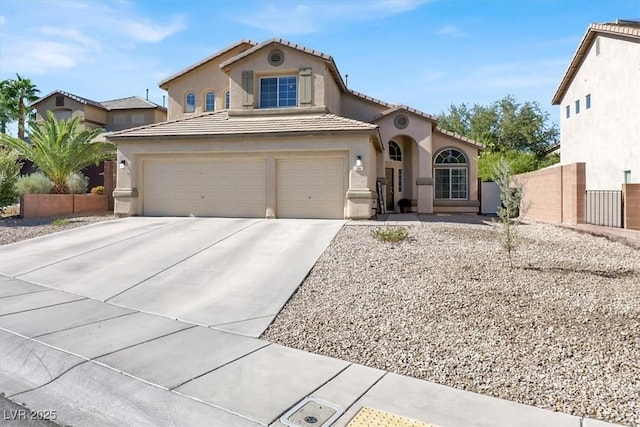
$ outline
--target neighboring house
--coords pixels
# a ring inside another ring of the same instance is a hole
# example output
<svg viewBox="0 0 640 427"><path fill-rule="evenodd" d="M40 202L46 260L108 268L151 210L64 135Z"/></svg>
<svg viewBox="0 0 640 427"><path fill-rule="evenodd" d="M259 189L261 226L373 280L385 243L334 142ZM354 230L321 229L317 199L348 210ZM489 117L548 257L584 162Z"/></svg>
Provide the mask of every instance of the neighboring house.
<svg viewBox="0 0 640 427"><path fill-rule="evenodd" d="M614 23L591 24L581 42L553 98L552 104L560 106L561 152L561 164L581 162L586 163L586 190L619 190L622 183L640 183L640 21L618 21Z"/></svg>
<svg viewBox="0 0 640 427"><path fill-rule="evenodd" d="M91 128L103 128L108 131L116 131L164 121L167 119L167 109L163 107L136 96L101 102L95 101L62 91L56 90L42 97L30 105L36 109L37 119L45 119L47 111L51 111L59 120L68 119L72 117L80 117L80 123L84 126Z"/></svg>
<svg viewBox="0 0 640 427"><path fill-rule="evenodd" d="M118 171L115 212L120 215L177 215L284 218L368 218L375 214L380 201L388 211L399 211L398 200L407 199L417 213L478 212L477 157L484 148L481 144L438 128L436 117L406 106L389 104L347 88L331 56L281 39L273 39L259 44L249 41L241 41L162 81L159 86L169 92L168 122L107 134L107 139L118 144Z"/></svg>

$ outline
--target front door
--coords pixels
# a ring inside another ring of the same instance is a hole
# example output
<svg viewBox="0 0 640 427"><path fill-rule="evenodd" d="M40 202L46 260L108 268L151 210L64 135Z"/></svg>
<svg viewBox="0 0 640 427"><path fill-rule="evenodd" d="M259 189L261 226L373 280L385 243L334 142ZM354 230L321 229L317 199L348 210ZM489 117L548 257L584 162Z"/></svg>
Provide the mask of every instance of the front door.
<svg viewBox="0 0 640 427"><path fill-rule="evenodd" d="M394 212L394 187L395 189L394 180L394 168L385 168L386 186L386 192L385 196L386 204L386 210L389 212Z"/></svg>

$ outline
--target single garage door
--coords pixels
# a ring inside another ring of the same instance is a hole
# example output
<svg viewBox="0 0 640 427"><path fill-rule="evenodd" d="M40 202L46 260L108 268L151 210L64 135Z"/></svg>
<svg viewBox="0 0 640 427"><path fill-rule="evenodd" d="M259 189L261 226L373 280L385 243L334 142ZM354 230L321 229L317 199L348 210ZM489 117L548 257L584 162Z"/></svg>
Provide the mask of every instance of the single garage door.
<svg viewBox="0 0 640 427"><path fill-rule="evenodd" d="M344 219L345 186L344 181L344 159L283 159L277 161L277 217L282 218L311 218Z"/></svg>
<svg viewBox="0 0 640 427"><path fill-rule="evenodd" d="M154 161L144 161L144 214L150 216L191 216L248 217L265 217L266 207L265 182L265 159L248 160L244 159L214 159L216 160Z"/></svg>

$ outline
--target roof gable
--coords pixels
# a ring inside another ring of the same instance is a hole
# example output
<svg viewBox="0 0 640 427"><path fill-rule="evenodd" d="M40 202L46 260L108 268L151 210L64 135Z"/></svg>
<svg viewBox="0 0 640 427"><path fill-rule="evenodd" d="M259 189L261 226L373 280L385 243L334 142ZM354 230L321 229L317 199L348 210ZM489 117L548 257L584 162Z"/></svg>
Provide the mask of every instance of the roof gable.
<svg viewBox="0 0 640 427"><path fill-rule="evenodd" d="M273 38L258 44L249 49L248 49L228 60L221 63L220 68L226 71L234 64L272 45L277 45L293 49L316 58L323 61L327 64L329 70L341 91L345 93L346 89L345 84L332 57L326 54L285 40L280 38Z"/></svg>
<svg viewBox="0 0 640 427"><path fill-rule="evenodd" d="M139 109L152 109L156 108L166 110L166 108L154 103L137 96L129 97L106 101L101 102L102 105L109 110Z"/></svg>
<svg viewBox="0 0 640 427"><path fill-rule="evenodd" d="M51 97L55 95L61 95L66 97L72 100L80 103L86 105L91 105L98 108L106 110L107 108L100 103L71 93L60 90L55 90L42 97L30 104L31 108Z"/></svg>
<svg viewBox="0 0 640 427"><path fill-rule="evenodd" d="M198 62L166 78L159 83L159 87L165 89L166 84L199 67L215 59L236 48L241 47L245 47L248 49L258 44L253 41L247 39L243 39L209 56Z"/></svg>
<svg viewBox="0 0 640 427"><path fill-rule="evenodd" d="M563 97L591 47L595 39L598 35L613 36L621 36L640 43L640 21L619 21L615 23L591 24L584 36L565 73L560 84L555 93L552 99L552 104L557 105L561 103Z"/></svg>
<svg viewBox="0 0 640 427"><path fill-rule="evenodd" d="M374 122L379 120L389 115L399 111L404 111L427 119L433 122L437 122L438 118L432 115L402 104L398 104L376 115L371 121Z"/></svg>

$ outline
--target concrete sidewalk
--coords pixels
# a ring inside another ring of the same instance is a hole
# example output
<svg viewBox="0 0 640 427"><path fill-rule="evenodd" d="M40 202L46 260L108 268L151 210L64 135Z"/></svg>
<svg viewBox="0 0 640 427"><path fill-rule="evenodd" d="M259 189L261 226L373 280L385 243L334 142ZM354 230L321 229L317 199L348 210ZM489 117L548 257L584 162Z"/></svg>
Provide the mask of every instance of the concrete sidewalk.
<svg viewBox="0 0 640 427"><path fill-rule="evenodd" d="M362 407L370 407L440 426L538 426L603 427L606 423L549 411L447 387L281 346L273 343L158 315L150 314L0 275L0 391L13 400L26 403L31 409L56 410L57 422L74 425L191 426L261 426L284 425L279 418L306 397L322 399L324 407L336 406L334 426L345 426ZM288 425L321 425L322 418L318 412L319 422ZM316 414L311 403L304 414Z"/></svg>

